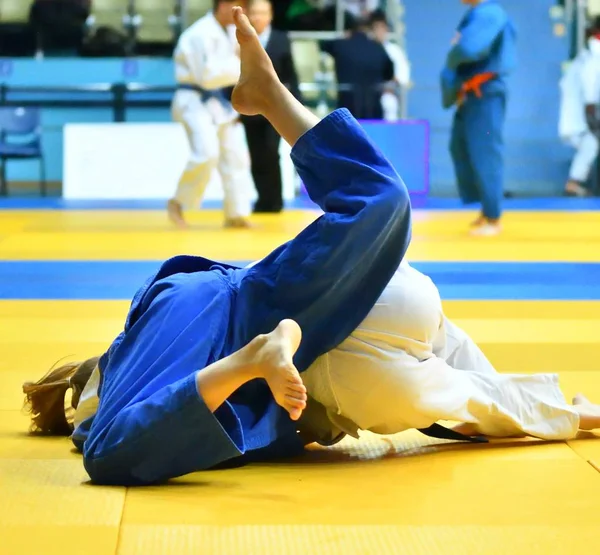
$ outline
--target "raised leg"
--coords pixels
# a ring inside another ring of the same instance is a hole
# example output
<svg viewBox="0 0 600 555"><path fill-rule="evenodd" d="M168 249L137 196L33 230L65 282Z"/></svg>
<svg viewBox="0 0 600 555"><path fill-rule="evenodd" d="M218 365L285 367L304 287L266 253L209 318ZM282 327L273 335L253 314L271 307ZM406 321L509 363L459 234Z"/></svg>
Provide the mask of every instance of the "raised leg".
<svg viewBox="0 0 600 555"><path fill-rule="evenodd" d="M263 114L292 147L292 158L312 200L326 213L291 241L276 250L250 269L240 284L236 305L235 345L240 345L286 318L297 320L303 330L303 341L294 360L299 370L304 371L313 360L345 339L368 313L396 270L408 246L410 237L410 204L405 186L394 169L347 111L337 111L321 121L298 101L278 80L271 63L245 16L238 9L236 16L241 52L242 69L239 83L233 91L232 102L237 111L249 115Z"/></svg>

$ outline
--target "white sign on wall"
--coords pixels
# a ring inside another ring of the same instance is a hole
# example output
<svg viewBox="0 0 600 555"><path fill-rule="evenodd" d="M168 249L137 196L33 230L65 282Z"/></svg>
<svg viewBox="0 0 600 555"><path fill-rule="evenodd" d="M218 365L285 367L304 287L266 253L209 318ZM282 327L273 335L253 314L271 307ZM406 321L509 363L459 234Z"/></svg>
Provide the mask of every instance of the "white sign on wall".
<svg viewBox="0 0 600 555"><path fill-rule="evenodd" d="M173 196L179 178L187 162L189 147L183 128L178 123L108 123L104 124L67 124L64 128L63 195L65 199L111 200L116 199L167 199ZM297 176L289 156L290 147L281 140L281 159L284 200L295 199ZM206 192L205 200L223 200L223 194L219 176L216 170ZM256 198L256 193L252 190L252 199Z"/></svg>

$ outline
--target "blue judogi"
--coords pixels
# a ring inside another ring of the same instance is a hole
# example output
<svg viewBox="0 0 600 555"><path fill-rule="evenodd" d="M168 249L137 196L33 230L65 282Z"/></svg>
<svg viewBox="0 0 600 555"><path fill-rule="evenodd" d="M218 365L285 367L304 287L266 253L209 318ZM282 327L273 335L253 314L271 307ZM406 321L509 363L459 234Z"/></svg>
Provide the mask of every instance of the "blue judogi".
<svg viewBox="0 0 600 555"><path fill-rule="evenodd" d="M236 458L242 463L258 456L294 455L303 449L293 421L275 402L264 380L254 380L241 388L213 414L206 407L196 388L196 372L236 351L258 335L272 331L283 318L296 319L303 331L303 339L294 361L300 371L305 371L316 358L341 343L368 314L406 253L410 238L410 205L407 190L398 175L347 110L337 110L300 138L292 150L292 158L312 200L326 212L297 236L251 268L242 269L196 257L177 257L166 262L134 297L124 330L100 361L102 380L98 413L75 430L74 443L83 449L85 468L95 483L132 485L154 483L215 466Z"/></svg>
<svg viewBox="0 0 600 555"><path fill-rule="evenodd" d="M480 88L481 96L469 92L457 109L453 121L450 148L456 174L460 196L464 203L482 202L483 215L494 220L500 217L503 192L503 130L507 93L506 78L516 65L516 34L515 29L507 14L496 0L485 0L469 10L459 25L460 40L450 50L441 79L443 107L448 108L456 104L465 85L482 75L493 74Z"/></svg>

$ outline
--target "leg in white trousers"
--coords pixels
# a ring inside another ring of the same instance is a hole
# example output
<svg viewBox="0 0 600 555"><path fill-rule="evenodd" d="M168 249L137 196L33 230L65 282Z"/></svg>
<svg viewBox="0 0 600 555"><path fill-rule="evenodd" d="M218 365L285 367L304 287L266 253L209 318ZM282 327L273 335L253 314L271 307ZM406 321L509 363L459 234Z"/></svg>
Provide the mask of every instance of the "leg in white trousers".
<svg viewBox="0 0 600 555"><path fill-rule="evenodd" d="M246 217L251 213L250 194L252 187L249 156L243 128L239 122L233 122L216 125L208 108L201 100L198 94L192 91L177 91L173 106L173 118L184 126L190 147L190 158L180 178L174 199L186 210L198 208L204 196L214 170L218 169L221 176L224 193L224 210L226 220Z"/></svg>
<svg viewBox="0 0 600 555"><path fill-rule="evenodd" d="M222 182L224 194L224 209L225 217L229 220L248 217L251 212L251 202L250 197L253 185L250 160L244 127L238 121L220 126L218 132L220 148L218 167Z"/></svg>
<svg viewBox="0 0 600 555"><path fill-rule="evenodd" d="M190 157L178 183L175 199L186 210L198 208L204 195L214 169L216 168L219 156L218 128L214 123L211 114L196 92L192 91L181 90L176 92L172 109L173 119L182 124L186 133L190 148Z"/></svg>
<svg viewBox="0 0 600 555"><path fill-rule="evenodd" d="M579 428L579 416L573 407L567 403L559 387L557 376L549 374L527 375L499 374L467 334L443 316L438 291L428 278L404 264L398 271L365 321L338 347L320 359L303 376L309 395L327 408L330 419L339 428L352 435L359 429L390 435L411 428L425 428L442 419L475 424L479 433L497 437L528 435L551 440L575 437Z"/></svg>
<svg viewBox="0 0 600 555"><path fill-rule="evenodd" d="M595 134L589 132L571 138L569 142L577 151L571 165L569 175L569 179L580 183L586 183L590 175L591 170L599 152L599 141Z"/></svg>

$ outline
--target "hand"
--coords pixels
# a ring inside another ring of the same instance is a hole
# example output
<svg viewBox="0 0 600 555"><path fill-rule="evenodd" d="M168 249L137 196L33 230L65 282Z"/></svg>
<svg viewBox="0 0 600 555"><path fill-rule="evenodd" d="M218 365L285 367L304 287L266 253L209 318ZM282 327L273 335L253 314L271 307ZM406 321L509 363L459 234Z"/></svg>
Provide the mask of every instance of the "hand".
<svg viewBox="0 0 600 555"><path fill-rule="evenodd" d="M461 34L458 32L457 31L451 42L452 47L453 46L459 43L459 42L461 38Z"/></svg>
<svg viewBox="0 0 600 555"><path fill-rule="evenodd" d="M587 125L592 133L598 133L600 130L600 121L597 114L597 109L595 104L585 105L585 112Z"/></svg>

